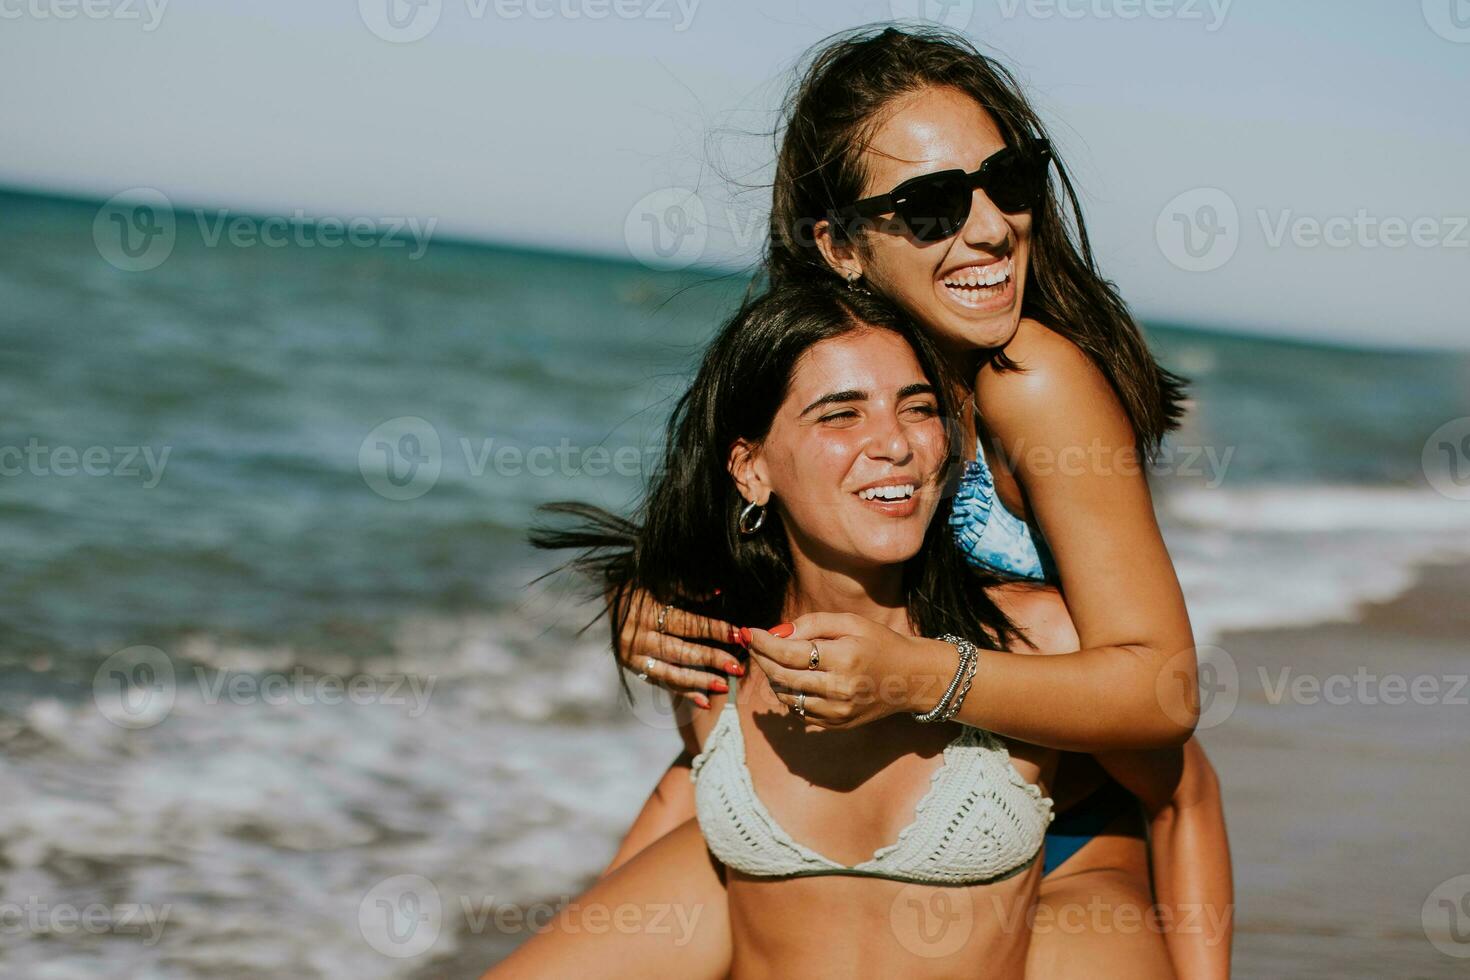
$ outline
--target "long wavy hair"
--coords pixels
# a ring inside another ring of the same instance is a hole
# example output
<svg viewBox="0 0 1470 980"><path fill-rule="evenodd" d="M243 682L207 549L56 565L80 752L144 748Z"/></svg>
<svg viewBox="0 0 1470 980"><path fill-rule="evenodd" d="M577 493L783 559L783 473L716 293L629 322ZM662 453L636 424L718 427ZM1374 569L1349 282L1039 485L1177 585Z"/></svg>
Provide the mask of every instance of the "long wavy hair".
<svg viewBox="0 0 1470 980"><path fill-rule="evenodd" d="M819 221L862 197L865 184L864 148L895 100L929 87L949 86L967 93L992 116L1008 146L1028 137L1047 137L1046 130L1014 77L1003 65L983 54L963 35L937 27L897 27L876 25L838 33L807 52L782 111L765 267L772 283L830 280L837 277L816 246L813 230ZM1022 314L1045 324L1084 351L1108 379L1129 415L1140 451L1146 456L1156 452L1165 433L1176 427L1183 413L1184 379L1158 365L1115 286L1102 275L1092 251L1078 199L1063 162L1054 156L1056 181L1048 180L1043 200L1033 210L1031 260L1024 285ZM1071 216L1070 225L1058 199L1057 183L1065 193ZM1017 367L1002 356L996 364L1004 370Z"/></svg>
<svg viewBox="0 0 1470 980"><path fill-rule="evenodd" d="M660 605L668 602L740 625L770 626L779 623L795 570L779 507L768 504L765 522L755 535L741 535L736 524L744 502L727 467L728 452L738 438L758 443L767 436L802 355L818 343L866 329L889 330L909 342L936 394L942 419L954 419L954 379L931 341L911 320L879 297L824 283L778 286L740 307L707 347L692 383L678 401L668 421L663 461L652 476L634 515L623 517L586 503L566 501L542 505L538 515L559 522L532 527L530 543L542 549L576 549L579 553L561 566L582 573L607 602L614 647L633 609L637 586ZM918 553L904 564L903 579L910 624L926 637L952 631L990 648L1003 648L1015 629L984 590L1000 580L968 564L947 529L953 495L944 493ZM958 448L952 444L938 481L944 488L957 473Z"/></svg>

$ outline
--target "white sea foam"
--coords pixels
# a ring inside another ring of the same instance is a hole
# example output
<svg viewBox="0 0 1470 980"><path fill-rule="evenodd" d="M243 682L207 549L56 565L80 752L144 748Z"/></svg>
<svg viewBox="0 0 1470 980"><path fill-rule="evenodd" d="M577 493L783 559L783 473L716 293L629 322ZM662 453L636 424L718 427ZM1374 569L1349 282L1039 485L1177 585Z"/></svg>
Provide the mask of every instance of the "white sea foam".
<svg viewBox="0 0 1470 980"><path fill-rule="evenodd" d="M1161 513L1167 541L1187 597L1198 643L1212 643L1227 629L1283 627L1349 619L1362 603L1390 600L1413 586L1417 566L1470 559L1470 507L1421 488L1259 486L1242 489L1224 488L1175 491L1161 498Z"/></svg>
<svg viewBox="0 0 1470 980"><path fill-rule="evenodd" d="M408 671L438 681L427 709L416 715L400 704L209 703L191 677L195 664L288 670L283 652L230 649L201 636L188 647L200 660L175 657L179 681L174 707L162 724L135 732L114 726L89 702L34 701L0 753L0 850L8 866L0 901L21 905L33 894L47 907L126 901L168 911L160 942L63 930L36 944L29 929L0 933L3 955L27 976L81 976L105 956L135 972L109 967L108 975L183 976L406 977L458 947L470 911L574 895L607 860L660 770L678 751L678 737L652 713L631 714L622 704L601 635L573 642L512 612L463 620L424 619L405 624L403 653L372 665L382 676ZM443 904L443 925L426 954L396 959L371 946L358 918L374 885L405 873L431 881Z"/></svg>

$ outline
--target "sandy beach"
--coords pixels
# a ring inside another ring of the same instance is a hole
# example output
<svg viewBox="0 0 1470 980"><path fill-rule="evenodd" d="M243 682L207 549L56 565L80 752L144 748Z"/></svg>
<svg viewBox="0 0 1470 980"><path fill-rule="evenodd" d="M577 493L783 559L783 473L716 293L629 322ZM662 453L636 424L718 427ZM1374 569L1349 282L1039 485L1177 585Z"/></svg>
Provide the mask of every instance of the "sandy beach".
<svg viewBox="0 0 1470 980"><path fill-rule="evenodd" d="M1464 977L1470 961L1442 954L1427 939L1422 911L1435 886L1470 871L1470 789L1463 775L1470 748L1470 689L1464 687L1470 631L1470 566L1428 566L1411 591L1391 602L1363 606L1357 621L1287 630L1229 633L1220 642L1239 667L1239 703L1227 721L1200 735L1221 776L1234 858L1237 895L1236 975L1240 977ZM1431 908L1429 923L1448 939L1448 912ZM1401 692L1393 676L1405 677L1409 693Z"/></svg>

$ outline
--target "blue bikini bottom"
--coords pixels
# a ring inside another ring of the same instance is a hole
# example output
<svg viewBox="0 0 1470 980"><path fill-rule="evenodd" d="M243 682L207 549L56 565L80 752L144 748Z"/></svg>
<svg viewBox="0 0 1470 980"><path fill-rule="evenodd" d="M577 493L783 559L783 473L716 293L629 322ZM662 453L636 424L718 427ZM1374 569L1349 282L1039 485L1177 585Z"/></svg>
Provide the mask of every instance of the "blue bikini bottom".
<svg viewBox="0 0 1470 980"><path fill-rule="evenodd" d="M1046 833L1043 861L1043 878L1080 850L1118 817L1130 813L1139 813L1139 801L1115 780L1107 779L1104 783L1086 797L1055 817Z"/></svg>

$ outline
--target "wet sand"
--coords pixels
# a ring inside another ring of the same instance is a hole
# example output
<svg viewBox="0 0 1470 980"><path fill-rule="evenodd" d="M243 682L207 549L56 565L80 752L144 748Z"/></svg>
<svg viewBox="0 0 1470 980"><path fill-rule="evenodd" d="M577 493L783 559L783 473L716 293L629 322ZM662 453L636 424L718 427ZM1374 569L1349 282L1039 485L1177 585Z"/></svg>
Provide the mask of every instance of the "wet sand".
<svg viewBox="0 0 1470 980"><path fill-rule="evenodd" d="M1239 701L1225 722L1199 734L1221 776L1234 860L1237 900L1235 976L1252 978L1434 978L1470 976L1470 961L1437 951L1426 936L1424 905L1438 884L1470 872L1470 691L1463 679L1470 669L1470 566L1430 566L1412 590L1394 601L1362 607L1357 622L1225 635L1220 642L1239 669ZM1449 943L1449 911L1431 902L1428 926ZM1470 920L1460 913L1461 936ZM1390 676L1403 676L1405 691ZM1470 955L1470 940L1457 947Z"/></svg>

